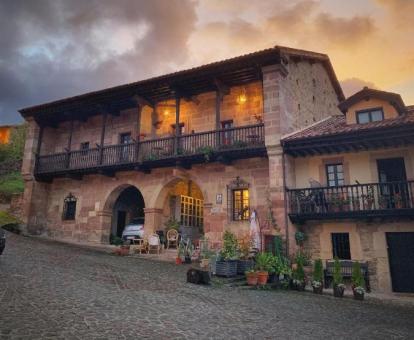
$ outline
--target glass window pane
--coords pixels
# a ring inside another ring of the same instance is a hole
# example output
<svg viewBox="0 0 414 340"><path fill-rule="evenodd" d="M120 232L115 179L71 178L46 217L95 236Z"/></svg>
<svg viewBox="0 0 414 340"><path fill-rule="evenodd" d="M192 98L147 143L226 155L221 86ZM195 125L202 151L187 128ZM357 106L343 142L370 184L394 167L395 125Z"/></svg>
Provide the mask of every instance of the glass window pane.
<svg viewBox="0 0 414 340"><path fill-rule="evenodd" d="M334 173L329 173L328 176L329 181L330 180L334 180L335 178L335 177Z"/></svg>
<svg viewBox="0 0 414 340"><path fill-rule="evenodd" d="M371 112L371 119L373 122L378 121L382 121L383 119L383 115L381 110L376 110Z"/></svg>
<svg viewBox="0 0 414 340"><path fill-rule="evenodd" d="M369 117L369 113L367 112L361 112L359 113L358 114L358 122L361 124L368 123L370 121Z"/></svg>
<svg viewBox="0 0 414 340"><path fill-rule="evenodd" d="M343 178L343 173L342 172L338 172L337 175L338 180L342 180Z"/></svg>
<svg viewBox="0 0 414 340"><path fill-rule="evenodd" d="M328 165L327 168L328 173L333 173L334 171L334 166L330 165Z"/></svg>
<svg viewBox="0 0 414 340"><path fill-rule="evenodd" d="M336 168L337 172L343 172L343 168L342 164L338 164L337 166L336 164Z"/></svg>

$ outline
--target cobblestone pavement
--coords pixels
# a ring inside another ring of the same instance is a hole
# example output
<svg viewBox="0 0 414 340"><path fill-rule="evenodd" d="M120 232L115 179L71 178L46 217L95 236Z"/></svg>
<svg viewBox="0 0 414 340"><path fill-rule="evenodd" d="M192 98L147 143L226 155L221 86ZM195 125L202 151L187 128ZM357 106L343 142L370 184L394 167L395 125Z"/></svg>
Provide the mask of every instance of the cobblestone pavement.
<svg viewBox="0 0 414 340"><path fill-rule="evenodd" d="M358 302L351 299L338 300L328 296L315 296L310 293L246 290L221 286L202 287L185 283L185 272L188 267L134 258L118 257L86 249L8 234L6 249L0 260L0 339L215 339L271 339L282 338L291 339L306 338L365 339L414 338L414 308L410 306L389 304L373 301Z"/></svg>

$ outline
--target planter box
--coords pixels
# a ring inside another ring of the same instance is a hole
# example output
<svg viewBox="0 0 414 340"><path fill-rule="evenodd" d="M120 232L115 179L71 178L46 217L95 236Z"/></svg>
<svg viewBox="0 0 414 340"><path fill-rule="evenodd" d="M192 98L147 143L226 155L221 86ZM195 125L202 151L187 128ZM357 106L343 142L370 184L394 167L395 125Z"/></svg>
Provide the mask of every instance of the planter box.
<svg viewBox="0 0 414 340"><path fill-rule="evenodd" d="M254 261L252 260L237 260L237 274L242 275L244 275L247 270L253 269L254 265Z"/></svg>
<svg viewBox="0 0 414 340"><path fill-rule="evenodd" d="M237 274L237 260L229 260L225 261L217 261L216 264L216 270L215 272L217 276L232 277L236 276Z"/></svg>

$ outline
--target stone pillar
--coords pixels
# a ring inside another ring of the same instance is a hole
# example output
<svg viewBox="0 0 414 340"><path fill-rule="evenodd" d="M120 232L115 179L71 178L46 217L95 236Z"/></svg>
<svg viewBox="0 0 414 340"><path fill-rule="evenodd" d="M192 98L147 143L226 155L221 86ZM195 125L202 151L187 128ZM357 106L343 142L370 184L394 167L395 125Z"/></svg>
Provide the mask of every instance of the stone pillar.
<svg viewBox="0 0 414 340"><path fill-rule="evenodd" d="M23 196L22 217L23 226L22 224L23 233L30 233L39 234L45 229L46 225L47 201L49 184L36 181L34 175L36 157L36 153L39 148L39 144L40 128L33 118L27 118L28 126L21 172L25 183L25 188Z"/></svg>
<svg viewBox="0 0 414 340"><path fill-rule="evenodd" d="M162 214L163 210L159 208L144 208L145 220L145 226L144 228L145 236L147 236L153 233L158 230L165 228L162 224Z"/></svg>
<svg viewBox="0 0 414 340"><path fill-rule="evenodd" d="M263 111L265 130L265 143L267 150L269 161L269 193L272 206L277 223L282 235L285 239L290 252L292 252L291 242L292 232L288 223L286 223L285 195L284 190L283 151L280 142L281 137L286 131L288 122L286 122L284 117L289 116L286 107L283 88L285 85L285 79L288 73L285 67L279 64L267 66L262 68L263 76L263 103L264 113Z"/></svg>

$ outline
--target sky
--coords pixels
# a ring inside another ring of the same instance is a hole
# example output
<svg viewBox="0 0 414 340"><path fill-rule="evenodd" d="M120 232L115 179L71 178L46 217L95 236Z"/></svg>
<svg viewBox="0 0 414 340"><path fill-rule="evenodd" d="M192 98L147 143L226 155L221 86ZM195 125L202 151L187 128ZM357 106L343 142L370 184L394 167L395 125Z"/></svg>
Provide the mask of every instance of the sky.
<svg viewBox="0 0 414 340"><path fill-rule="evenodd" d="M0 125L23 121L17 110L24 107L139 80L278 45L310 50L328 54L347 97L366 86L400 93L407 106L414 103L414 25L412 19L414 0L284 0L150 0L30 0L0 0Z"/></svg>

